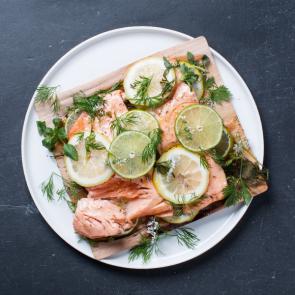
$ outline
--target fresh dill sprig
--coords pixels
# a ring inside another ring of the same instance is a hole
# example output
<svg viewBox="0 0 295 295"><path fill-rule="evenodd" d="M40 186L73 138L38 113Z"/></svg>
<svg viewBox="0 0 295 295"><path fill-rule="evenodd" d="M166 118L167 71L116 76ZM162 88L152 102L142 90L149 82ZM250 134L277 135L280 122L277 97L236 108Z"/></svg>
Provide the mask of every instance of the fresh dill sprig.
<svg viewBox="0 0 295 295"><path fill-rule="evenodd" d="M190 249L194 249L199 241L199 239L196 234L195 234L193 229L186 227L181 227L183 228L176 229L174 230L175 234L174 234L177 238L178 244L182 246L185 246Z"/></svg>
<svg viewBox="0 0 295 295"><path fill-rule="evenodd" d="M91 151L92 150L102 150L107 148L100 142L97 142L96 139L95 133L93 132L91 132L89 136L86 137L85 142L85 146L86 152L88 155Z"/></svg>
<svg viewBox="0 0 295 295"><path fill-rule="evenodd" d="M59 86L49 86L43 85L45 86L41 86L36 89L36 94L35 103L50 103L50 105L52 108L54 113L58 113L60 109L60 103L57 96L56 91Z"/></svg>
<svg viewBox="0 0 295 295"><path fill-rule="evenodd" d="M159 253L163 253L160 248L159 245L160 240L166 236L174 236L177 238L178 244L182 246L186 246L187 248L191 249L195 248L199 240L195 233L190 228L184 227L177 229L172 232L168 232L161 229L158 223L154 217L148 222L147 226L147 230L148 236L142 236L141 239L140 244L132 248L129 253L129 262L133 261L137 259L142 259L143 263L149 262L153 254L159 255Z"/></svg>
<svg viewBox="0 0 295 295"><path fill-rule="evenodd" d="M104 114L103 108L104 106L104 99L105 95L121 88L122 88L122 81L119 81L109 88L96 91L95 93L89 96L87 96L81 91L74 95L73 100L73 104L69 109L69 111L84 112L88 113L91 117L92 119L96 117L97 116L103 116Z"/></svg>
<svg viewBox="0 0 295 295"><path fill-rule="evenodd" d="M158 145L161 143L162 130L159 128L152 130L148 135L150 139L150 141L146 146L143 151L142 156L142 161L145 162L146 162L156 154Z"/></svg>
<svg viewBox="0 0 295 295"><path fill-rule="evenodd" d="M148 96L148 90L152 80L152 77L150 77L140 76L132 85L131 83L131 87L136 90L136 94L134 98L132 99L134 103L134 104L141 105L151 108L154 108L158 106L162 101L162 97L160 96L161 95L152 97Z"/></svg>
<svg viewBox="0 0 295 295"><path fill-rule="evenodd" d="M97 116L101 116L104 114L103 109L104 104L104 100L102 96L97 94L94 94L90 96L87 96L82 92L81 91L73 96L73 104L69 109L69 111L81 112L85 112L90 115L92 119L96 117Z"/></svg>
<svg viewBox="0 0 295 295"><path fill-rule="evenodd" d="M123 132L128 130L127 126L129 126L129 127L136 124L138 122L138 118L136 114L131 112L131 113L124 114L119 117L116 116L116 113L115 115L115 119L112 121L110 126L112 131L115 132L116 135L118 135Z"/></svg>
<svg viewBox="0 0 295 295"><path fill-rule="evenodd" d="M175 80L168 81L167 75L168 75L170 70L176 67L170 63L166 57L163 57L164 64L166 68L163 74L163 76L160 82L162 89L160 94L152 97L148 95L148 91L153 77L149 77L141 76L130 86L136 90L136 96L132 99L134 104L141 105L150 108L154 108L160 105L163 101L166 96L170 93L174 86Z"/></svg>
<svg viewBox="0 0 295 295"><path fill-rule="evenodd" d="M84 189L76 183L72 181L68 181L58 174L54 172L53 171L47 181L42 182L41 187L42 194L47 197L48 202L55 200L56 196L58 201L62 200L66 201L67 204L70 209L74 212L75 212L76 206L76 202L71 202L73 201L68 199L67 194L68 193L71 195L72 199L78 200L79 199L79 195ZM63 182L63 187L58 189L55 188L54 179L56 177L61 178Z"/></svg>
<svg viewBox="0 0 295 295"><path fill-rule="evenodd" d="M167 160L167 161L156 162L154 168L155 166L155 168L159 173L163 175L167 175L168 173L172 168L172 162L171 160Z"/></svg>
<svg viewBox="0 0 295 295"><path fill-rule="evenodd" d="M208 170L209 168L210 167L208 162L206 158L206 152L203 151L199 152L200 160L201 167L202 166L206 169Z"/></svg>
<svg viewBox="0 0 295 295"><path fill-rule="evenodd" d="M148 237L142 236L141 239L140 244L131 249L129 254L128 261L131 262L133 261L141 258L144 264L148 263L150 260L154 252L157 255L160 251L159 246L158 244L161 237L162 236L158 236L153 240Z"/></svg>
<svg viewBox="0 0 295 295"><path fill-rule="evenodd" d="M48 201L52 201L54 198L54 185L53 178L55 174L53 172L48 179L47 181L42 182L41 187L42 194L46 196Z"/></svg>

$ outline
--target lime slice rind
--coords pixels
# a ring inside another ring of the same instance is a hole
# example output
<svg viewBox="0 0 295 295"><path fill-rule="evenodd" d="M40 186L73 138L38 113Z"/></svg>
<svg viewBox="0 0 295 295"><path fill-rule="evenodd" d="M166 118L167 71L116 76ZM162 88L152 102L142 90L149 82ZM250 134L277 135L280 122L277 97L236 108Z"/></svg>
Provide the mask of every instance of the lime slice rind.
<svg viewBox="0 0 295 295"><path fill-rule="evenodd" d="M112 168L115 172L123 178L132 179L138 178L148 173L152 168L155 162L156 155L155 154L150 158L146 161L142 161L142 154L144 149L150 142L150 138L145 134L141 132L137 131L126 131L117 136L113 141L110 146L109 153L109 161Z"/></svg>
<svg viewBox="0 0 295 295"><path fill-rule="evenodd" d="M212 148L216 146L221 140L223 127L222 120L216 112L211 108L207 106L201 105L193 105L185 108L181 111L177 117L175 124L175 133L179 141L183 146L189 150L196 152L203 150L207 150Z"/></svg>

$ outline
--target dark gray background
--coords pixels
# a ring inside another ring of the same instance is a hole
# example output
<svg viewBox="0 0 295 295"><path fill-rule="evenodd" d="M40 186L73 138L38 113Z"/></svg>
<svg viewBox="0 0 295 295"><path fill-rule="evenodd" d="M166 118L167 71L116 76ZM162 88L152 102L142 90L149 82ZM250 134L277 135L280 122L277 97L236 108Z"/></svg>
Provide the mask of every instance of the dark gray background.
<svg viewBox="0 0 295 295"><path fill-rule="evenodd" d="M0 151L1 182L0 191L0 294L163 294L295 294L295 227L294 184L295 180L294 133L295 98L294 91L295 65L294 61L295 43L294 25L295 13L294 1L172 1L90 1L0 0L0 128L1 132ZM74 46L93 35L115 28L135 25L146 25L159 26L177 30L194 36L205 35L211 45L231 62L244 78L255 98L263 123L265 139L266 162L271 174L271 185L269 191L254 201L244 218L229 236L216 247L201 257L175 267L152 271L130 271L112 267L95 262L80 254L65 243L50 229L36 209L27 189L22 170L20 145L22 125L27 107L36 86L52 64Z"/></svg>

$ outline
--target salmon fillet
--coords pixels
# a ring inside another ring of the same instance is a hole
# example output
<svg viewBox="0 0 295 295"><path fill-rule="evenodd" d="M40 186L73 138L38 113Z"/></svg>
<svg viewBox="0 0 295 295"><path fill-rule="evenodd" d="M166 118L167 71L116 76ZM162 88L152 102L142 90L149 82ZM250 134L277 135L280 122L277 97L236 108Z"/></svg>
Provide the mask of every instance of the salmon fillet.
<svg viewBox="0 0 295 295"><path fill-rule="evenodd" d="M78 118L74 123L69 131L67 135L69 139L73 137L76 134L82 132L90 132L91 130L91 118L86 112L82 112Z"/></svg>
<svg viewBox="0 0 295 295"><path fill-rule="evenodd" d="M178 143L175 133L174 127L176 118L179 112L185 107L193 104L198 103L198 101L194 92L191 92L189 86L184 83L180 83L177 88L172 98L163 105L157 108L155 111L156 116L159 122L162 132L162 141L159 147L160 151L162 152L166 151Z"/></svg>
<svg viewBox="0 0 295 295"><path fill-rule="evenodd" d="M88 198L99 199L119 200L122 199L124 200L127 219L132 220L141 217L163 214L163 213L172 215L172 206L162 198L160 196L154 187L151 180L146 177L141 178L136 180L126 180L116 176L106 182L102 184L92 188L88 188Z"/></svg>
<svg viewBox="0 0 295 295"><path fill-rule="evenodd" d="M119 235L123 233L132 227L133 223L127 220L124 210L117 205L108 200L96 200L89 198L83 198L78 201L73 223L74 228L77 233L85 237L92 239L96 239Z"/></svg>
<svg viewBox="0 0 295 295"><path fill-rule="evenodd" d="M111 140L113 136L111 128L111 122L116 118L114 117L119 116L127 112L128 110L125 104L124 103L125 95L123 91L121 90L116 90L105 96L105 101L104 108L105 116L100 117L96 117L93 124L93 130L99 132L103 134Z"/></svg>
<svg viewBox="0 0 295 295"><path fill-rule="evenodd" d="M106 182L94 187L87 188L88 192L88 197L92 198L111 199L116 199L120 198L131 199L139 197L145 197L154 193L154 191L150 182L147 182L144 177L137 180L127 180L122 178L118 176L114 176Z"/></svg>

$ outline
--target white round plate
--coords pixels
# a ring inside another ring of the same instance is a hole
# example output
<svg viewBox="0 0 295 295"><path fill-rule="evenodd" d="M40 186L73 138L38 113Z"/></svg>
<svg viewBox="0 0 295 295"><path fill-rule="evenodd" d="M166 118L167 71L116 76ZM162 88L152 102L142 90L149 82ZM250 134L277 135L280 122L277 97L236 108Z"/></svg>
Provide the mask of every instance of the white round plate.
<svg viewBox="0 0 295 295"><path fill-rule="evenodd" d="M176 31L154 27L128 27L105 32L83 42L64 55L48 72L39 84L54 85L61 85L59 89L61 91L71 88L105 74L142 57L191 39L192 37ZM79 238L75 233L72 226L73 216L65 202L48 202L41 192L40 185L54 171L58 173L58 169L55 162L41 144L41 139L37 132L36 123L38 119L33 107L33 98L27 110L23 128L22 141L22 158L24 173L29 190L36 205L43 217L55 232L75 249L92 258L94 257L89 246L86 242L79 242ZM178 245L174 237L165 238L160 246L163 251L163 255L153 257L147 265L139 261L128 263L128 252L101 261L108 264L128 268L158 268L177 264L189 260L202 254L222 240L237 224L247 210L247 206L240 206L225 209L191 224L200 239L198 246L193 250L187 249ZM253 98L247 86L235 69L218 53L212 48L212 52L225 84L233 94L233 103L254 153L259 161L263 163L264 145L261 121Z"/></svg>

